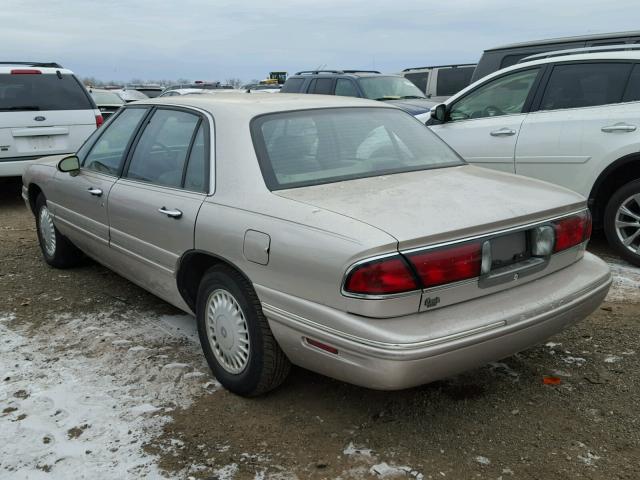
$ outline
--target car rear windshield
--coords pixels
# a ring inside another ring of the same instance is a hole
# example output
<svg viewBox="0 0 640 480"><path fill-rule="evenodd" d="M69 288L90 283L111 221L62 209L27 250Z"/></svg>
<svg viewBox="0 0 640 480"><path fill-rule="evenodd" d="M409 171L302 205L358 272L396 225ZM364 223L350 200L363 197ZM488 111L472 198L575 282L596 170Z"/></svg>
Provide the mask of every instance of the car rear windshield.
<svg viewBox="0 0 640 480"><path fill-rule="evenodd" d="M399 76L374 76L370 77L363 77L359 79L359 83L363 91L366 98L377 100L390 100L408 98L425 98L424 93L419 90L409 79Z"/></svg>
<svg viewBox="0 0 640 480"><path fill-rule="evenodd" d="M91 110L95 108L84 88L73 75L67 74L58 75L54 74L0 74L0 111L24 111L77 110Z"/></svg>
<svg viewBox="0 0 640 480"><path fill-rule="evenodd" d="M353 179L459 165L464 163L457 154L425 126L408 114L399 110L383 108L329 108L269 114L257 117L252 121L251 128L254 143L265 182L270 190L300 187Z"/></svg>
<svg viewBox="0 0 640 480"><path fill-rule="evenodd" d="M103 104L123 104L124 102L116 93L108 91L104 92L92 91L91 94L94 100L98 105Z"/></svg>

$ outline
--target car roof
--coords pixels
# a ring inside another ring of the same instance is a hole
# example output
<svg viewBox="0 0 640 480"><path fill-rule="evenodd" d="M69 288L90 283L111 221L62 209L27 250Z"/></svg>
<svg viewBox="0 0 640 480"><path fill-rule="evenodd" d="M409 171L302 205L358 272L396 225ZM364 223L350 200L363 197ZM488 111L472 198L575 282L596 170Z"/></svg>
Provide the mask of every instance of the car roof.
<svg viewBox="0 0 640 480"><path fill-rule="evenodd" d="M447 68L470 67L474 67L478 64L474 63L462 63L460 64L456 64L438 65L419 67L414 67L406 68L402 70L403 73L408 72L423 70L430 69L443 68Z"/></svg>
<svg viewBox="0 0 640 480"><path fill-rule="evenodd" d="M214 115L241 117L249 119L262 114L298 110L325 108L356 107L397 108L377 101L348 97L328 95L291 94L279 93L268 95L244 95L219 93L214 95L189 95L177 97L161 97L133 102L137 105L169 105L193 107L207 111Z"/></svg>
<svg viewBox="0 0 640 480"><path fill-rule="evenodd" d="M290 76L289 78L303 78L326 77L328 78L336 76L357 77L368 77L391 76L398 76L400 75L382 73L378 71L356 70L319 70L315 71L302 71Z"/></svg>
<svg viewBox="0 0 640 480"><path fill-rule="evenodd" d="M640 36L640 31L625 31L621 32L598 34L583 35L577 36L561 37L539 40L523 42L519 42L486 49L485 52L506 49L511 49L523 47L542 45L557 43L562 43L597 40L602 40L612 38L635 36Z"/></svg>

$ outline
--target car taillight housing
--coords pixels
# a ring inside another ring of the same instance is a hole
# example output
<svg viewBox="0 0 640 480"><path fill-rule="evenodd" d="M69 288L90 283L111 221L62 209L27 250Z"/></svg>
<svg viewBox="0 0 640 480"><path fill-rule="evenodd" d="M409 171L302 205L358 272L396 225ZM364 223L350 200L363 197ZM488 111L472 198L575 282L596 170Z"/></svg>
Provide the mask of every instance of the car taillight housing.
<svg viewBox="0 0 640 480"><path fill-rule="evenodd" d="M104 123L104 119L102 115L96 115L95 118L96 124L96 128L98 128Z"/></svg>
<svg viewBox="0 0 640 480"><path fill-rule="evenodd" d="M569 216L558 220L552 223L555 233L555 240L554 253L560 252L589 240L592 232L592 221L590 212L587 210L578 214Z"/></svg>
<svg viewBox="0 0 640 480"><path fill-rule="evenodd" d="M482 260L482 243L469 243L460 245L427 251L407 254L407 258L422 281L423 287L427 288L468 279L480 276Z"/></svg>
<svg viewBox="0 0 640 480"><path fill-rule="evenodd" d="M418 289L420 287L414 275L406 261L399 254L379 259L356 265L349 273L345 281L344 288L345 292L354 294L371 295L384 295L405 292Z"/></svg>

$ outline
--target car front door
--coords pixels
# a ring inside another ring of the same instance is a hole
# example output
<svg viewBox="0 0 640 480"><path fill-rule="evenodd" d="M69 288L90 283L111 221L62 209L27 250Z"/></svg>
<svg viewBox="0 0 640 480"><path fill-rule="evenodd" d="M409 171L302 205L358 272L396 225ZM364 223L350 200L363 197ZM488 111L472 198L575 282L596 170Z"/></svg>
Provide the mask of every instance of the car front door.
<svg viewBox="0 0 640 480"><path fill-rule="evenodd" d="M137 107L124 109L106 126L94 133L78 152L81 165L80 171L71 173L56 172L48 201L55 216L56 225L61 232L72 240L77 246L90 255L102 258L109 245L109 230L107 204L109 194L118 177L128 148L143 118L148 112L148 108Z"/></svg>
<svg viewBox="0 0 640 480"><path fill-rule="evenodd" d="M515 169L514 164L514 156L517 137L538 78L541 68L532 68L509 73L490 80L449 104L447 108L447 120L443 123L429 127L459 153L467 162L486 167L513 173Z"/></svg>
<svg viewBox="0 0 640 480"><path fill-rule="evenodd" d="M209 122L205 116L191 110L161 107L153 111L129 155L122 176L112 188L108 201L111 248L120 254L117 270L125 276L180 308L186 307L177 289L175 275L179 259L184 252L193 248L196 217L209 188Z"/></svg>
<svg viewBox="0 0 640 480"><path fill-rule="evenodd" d="M522 125L516 148L516 173L559 184L588 196L594 181L594 173L602 170L598 164L607 158L609 154L623 147L625 142L629 143L628 133L634 133L637 122L624 117L616 118L616 112L622 99L632 68L631 63L600 62L556 64L551 70L543 92Z"/></svg>

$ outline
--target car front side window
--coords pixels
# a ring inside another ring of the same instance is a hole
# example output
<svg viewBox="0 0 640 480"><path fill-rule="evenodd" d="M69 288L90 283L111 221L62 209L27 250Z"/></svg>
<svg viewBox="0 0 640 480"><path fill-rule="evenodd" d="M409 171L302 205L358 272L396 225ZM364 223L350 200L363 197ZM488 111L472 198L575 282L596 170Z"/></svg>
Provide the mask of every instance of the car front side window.
<svg viewBox="0 0 640 480"><path fill-rule="evenodd" d="M491 81L473 91L452 105L449 115L451 121L482 118L522 113L526 100L538 74L540 69L530 69L506 75Z"/></svg>
<svg viewBox="0 0 640 480"><path fill-rule="evenodd" d="M124 156L130 141L137 129L138 125L148 110L144 108L127 108L107 125L97 141L91 148L90 152L83 161L83 167L87 169L109 174L114 175L118 174Z"/></svg>
<svg viewBox="0 0 640 480"><path fill-rule="evenodd" d="M196 133L196 129L200 123L200 116L178 110L158 109L153 115L141 136L131 158L125 177L132 179L180 189L183 185L183 174L188 156Z"/></svg>

